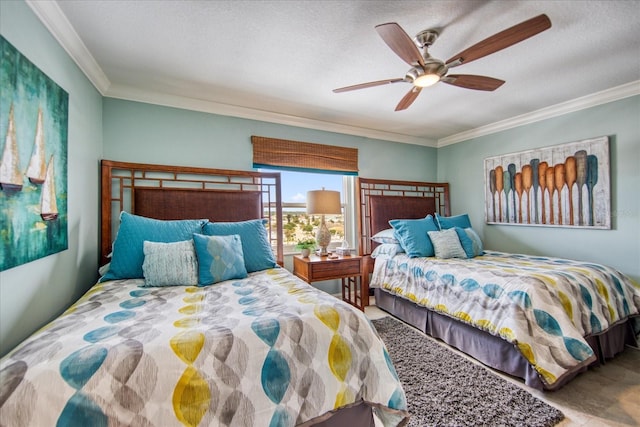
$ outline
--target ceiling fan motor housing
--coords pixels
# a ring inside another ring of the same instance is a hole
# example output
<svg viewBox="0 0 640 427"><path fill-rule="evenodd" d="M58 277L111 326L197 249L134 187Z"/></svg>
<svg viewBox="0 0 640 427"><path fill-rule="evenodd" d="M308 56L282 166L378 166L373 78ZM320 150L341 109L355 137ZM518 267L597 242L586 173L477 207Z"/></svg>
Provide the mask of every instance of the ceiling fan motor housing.
<svg viewBox="0 0 640 427"><path fill-rule="evenodd" d="M437 39L439 34L436 30L431 29L425 30L417 34L414 39L415 42L419 48L423 49L423 65L416 63L412 64L415 66L406 73L405 78L410 82L417 86L426 86L416 81L423 76L437 76L438 78L434 78L427 84L429 85L436 82L446 74L448 70L448 66L442 61L433 57L429 54L428 49Z"/></svg>

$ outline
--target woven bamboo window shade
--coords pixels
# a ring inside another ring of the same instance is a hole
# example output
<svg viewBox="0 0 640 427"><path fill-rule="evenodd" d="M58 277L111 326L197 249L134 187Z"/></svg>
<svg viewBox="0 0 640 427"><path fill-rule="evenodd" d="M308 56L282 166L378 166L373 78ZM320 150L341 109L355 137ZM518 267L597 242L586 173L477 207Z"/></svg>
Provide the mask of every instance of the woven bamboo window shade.
<svg viewBox="0 0 640 427"><path fill-rule="evenodd" d="M253 147L253 164L254 168L265 167L276 167L284 169L328 172L346 175L358 175L358 150L354 148L340 147L328 145L295 141L262 137L258 136L251 136Z"/></svg>

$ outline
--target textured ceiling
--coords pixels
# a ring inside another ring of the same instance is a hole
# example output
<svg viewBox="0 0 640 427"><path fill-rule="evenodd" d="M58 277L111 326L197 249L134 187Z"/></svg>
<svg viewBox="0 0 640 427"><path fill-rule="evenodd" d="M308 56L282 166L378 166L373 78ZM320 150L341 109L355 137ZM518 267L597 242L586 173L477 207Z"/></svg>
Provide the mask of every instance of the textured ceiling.
<svg viewBox="0 0 640 427"><path fill-rule="evenodd" d="M632 94L640 92L640 2L634 1L335 1L113 1L63 1L46 6L34 1L28 2L85 70L104 95L214 111L242 116L271 117L278 121L330 129L369 136L377 132L391 140L436 145L438 140L624 85ZM494 92L473 91L441 83L424 90L408 111L393 112L396 105L411 86L403 83L336 94L331 89L369 81L403 77L409 66L389 49L373 28L378 24L395 21L412 37L424 29L438 29L441 35L429 52L443 61L480 40L542 13L548 14L553 27L521 43L455 69L455 73L487 75L507 82ZM68 41L79 36L79 47Z"/></svg>

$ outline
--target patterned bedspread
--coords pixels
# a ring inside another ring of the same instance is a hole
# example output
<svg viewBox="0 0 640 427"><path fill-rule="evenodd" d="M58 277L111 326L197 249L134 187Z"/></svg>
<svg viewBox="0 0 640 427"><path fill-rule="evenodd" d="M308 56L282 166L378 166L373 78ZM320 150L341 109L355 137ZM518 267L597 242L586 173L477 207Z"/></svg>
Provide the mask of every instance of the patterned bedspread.
<svg viewBox="0 0 640 427"><path fill-rule="evenodd" d="M329 411L361 401L368 402L385 426L402 424L407 417L405 396L383 343L363 313L337 299L306 284L281 267L250 274L247 279L226 281L207 287L180 287L142 288L142 280L110 281L97 284L67 311L35 334L0 361L0 418L6 426L95 426L106 425L171 426L221 425L238 426L291 426L322 419Z"/></svg>
<svg viewBox="0 0 640 427"><path fill-rule="evenodd" d="M379 287L433 310L447 315L513 343L536 370L545 384L552 385L564 375L594 361L596 356L583 337L601 333L612 326L640 312L640 285L614 269L601 265L562 259L485 251L485 255L469 259L408 258L405 254L376 259L371 287Z"/></svg>

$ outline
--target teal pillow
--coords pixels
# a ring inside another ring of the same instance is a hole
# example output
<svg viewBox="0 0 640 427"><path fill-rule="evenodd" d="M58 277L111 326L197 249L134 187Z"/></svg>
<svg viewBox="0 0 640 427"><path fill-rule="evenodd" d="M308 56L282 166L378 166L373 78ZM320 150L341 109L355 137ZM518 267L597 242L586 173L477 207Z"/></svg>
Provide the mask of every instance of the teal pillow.
<svg viewBox="0 0 640 427"><path fill-rule="evenodd" d="M215 222L206 224L203 229L205 235L214 235L218 236L231 235L238 235L240 236L246 269L249 273L275 267L276 261L270 244L265 225L267 221L266 219L251 220L236 222Z"/></svg>
<svg viewBox="0 0 640 427"><path fill-rule="evenodd" d="M208 236L196 233L193 236L198 262L198 286L205 286L226 280L247 278L247 271L245 266L241 239L239 235L217 236Z"/></svg>
<svg viewBox="0 0 640 427"><path fill-rule="evenodd" d="M454 227L467 228L471 228L470 218L469 218L468 214L463 214L455 216L446 217L440 216L437 212L435 215L438 226L440 230L449 229Z"/></svg>
<svg viewBox="0 0 640 427"><path fill-rule="evenodd" d="M113 253L108 272L99 281L135 278L144 278L144 273L142 267L144 259L143 242L148 241L168 243L188 240L192 239L193 233L201 232L203 225L209 221L207 219L189 220L177 220L165 221L134 215L124 211L120 214L120 226L113 247Z"/></svg>
<svg viewBox="0 0 640 427"><path fill-rule="evenodd" d="M461 244L455 229L447 229L440 231L429 231L428 234L434 247L436 257L441 259L456 258L467 258L466 254Z"/></svg>
<svg viewBox="0 0 640 427"><path fill-rule="evenodd" d="M474 257L475 256L480 256L484 254L483 245L482 241L479 235L471 228L465 228L464 230L468 237L472 240Z"/></svg>
<svg viewBox="0 0 640 427"><path fill-rule="evenodd" d="M164 243L145 241L143 246L144 254L144 261L142 266L145 280L145 287L180 286L178 285L195 286L198 284L198 265L193 240L170 243Z"/></svg>
<svg viewBox="0 0 640 427"><path fill-rule="evenodd" d="M460 243L465 253L467 258L472 258L476 255L474 249L474 243L472 239L467 234L465 230L459 227L453 227L453 229L457 234Z"/></svg>
<svg viewBox="0 0 640 427"><path fill-rule="evenodd" d="M438 228L434 221L433 216L429 214L424 219L398 219L390 220L389 224L394 228L396 237L407 254L410 258L421 257L434 256L435 252L427 231L438 231Z"/></svg>

